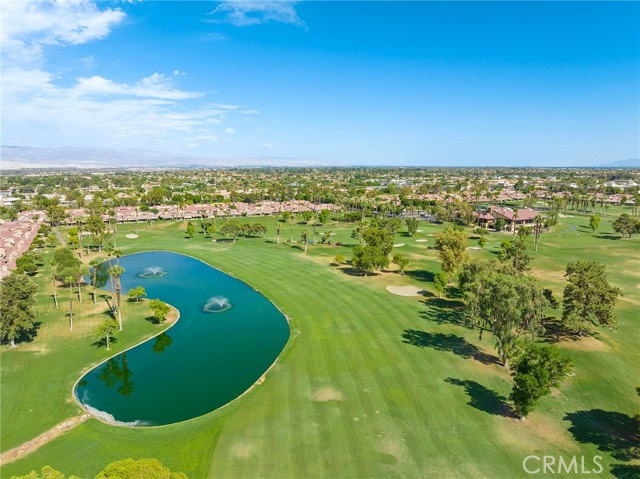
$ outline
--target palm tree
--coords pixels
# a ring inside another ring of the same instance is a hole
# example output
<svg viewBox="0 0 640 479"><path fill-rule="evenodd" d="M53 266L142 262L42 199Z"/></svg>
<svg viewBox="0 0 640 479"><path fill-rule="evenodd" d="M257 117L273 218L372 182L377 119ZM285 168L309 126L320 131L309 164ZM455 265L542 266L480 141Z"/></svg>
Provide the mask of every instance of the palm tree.
<svg viewBox="0 0 640 479"><path fill-rule="evenodd" d="M64 278L64 283L69 285L69 292L70 310L69 314L70 320L70 330L72 333L73 329L73 285L76 279L72 276L68 276Z"/></svg>
<svg viewBox="0 0 640 479"><path fill-rule="evenodd" d="M82 299L81 284L84 280L84 276L89 274L90 270L88 266L87 265L83 265L79 268L78 273L77 283L78 287L78 294L79 302L82 302Z"/></svg>
<svg viewBox="0 0 640 479"><path fill-rule="evenodd" d="M77 217L76 220L76 225L78 233L79 257L82 258L82 251L83 247L82 242L82 236L83 228L82 217Z"/></svg>
<svg viewBox="0 0 640 479"><path fill-rule="evenodd" d="M280 234L282 227L282 226L279 221L276 224L275 228L277 235L277 244L279 244L280 240Z"/></svg>
<svg viewBox="0 0 640 479"><path fill-rule="evenodd" d="M534 218L534 243L536 253L538 250L538 246L540 237L542 233L542 229L544 222L544 221L541 215L536 215Z"/></svg>
<svg viewBox="0 0 640 479"><path fill-rule="evenodd" d="M307 228L305 228L302 232L301 236L301 240L304 244L304 253L308 252L307 251L308 242L309 232Z"/></svg>
<svg viewBox="0 0 640 479"><path fill-rule="evenodd" d="M122 325L121 308L121 287L120 276L126 272L124 268L118 265L114 265L109 268L109 272L115 283L116 299L115 304L118 315L119 330L123 329Z"/></svg>
<svg viewBox="0 0 640 479"><path fill-rule="evenodd" d="M96 290L97 278L97 274L98 266L105 260L102 258L95 258L90 262L91 270L91 282L93 289L92 295L93 299L93 303L96 304Z"/></svg>
<svg viewBox="0 0 640 479"><path fill-rule="evenodd" d="M57 310L58 308L57 294L57 290L56 286L57 284L56 277L56 270L57 268L55 263L51 263L52 273L52 278L53 290L54 302Z"/></svg>

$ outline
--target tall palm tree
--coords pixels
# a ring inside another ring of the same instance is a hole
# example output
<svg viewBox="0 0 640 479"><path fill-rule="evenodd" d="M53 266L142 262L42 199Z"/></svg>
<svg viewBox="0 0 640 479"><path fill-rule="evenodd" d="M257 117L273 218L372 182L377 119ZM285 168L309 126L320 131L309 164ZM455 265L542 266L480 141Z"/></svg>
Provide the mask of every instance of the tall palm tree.
<svg viewBox="0 0 640 479"><path fill-rule="evenodd" d="M69 285L69 300L70 310L69 314L70 320L70 330L72 333L73 329L73 285L76 279L72 276L68 276L64 278L64 283Z"/></svg>
<svg viewBox="0 0 640 479"><path fill-rule="evenodd" d="M93 299L93 303L96 304L96 293L97 277L97 273L98 267L103 261L104 263L104 258L95 258L90 261L91 271L91 282L93 289L92 295Z"/></svg>
<svg viewBox="0 0 640 479"><path fill-rule="evenodd" d="M121 307L121 284L120 279L121 275L125 273L125 269L119 265L114 265L109 268L109 272L111 276L114 280L115 285L116 297L115 305L118 316L119 329L122 330L123 328L122 324Z"/></svg>
<svg viewBox="0 0 640 479"><path fill-rule="evenodd" d="M540 237L542 233L542 229L544 222L544 221L541 215L536 215L534 218L534 243L536 253L538 250L538 246Z"/></svg>
<svg viewBox="0 0 640 479"><path fill-rule="evenodd" d="M56 308L57 310L58 308L57 293L57 284L56 275L57 267L55 263L51 263L52 279L53 291L54 301Z"/></svg>
<svg viewBox="0 0 640 479"><path fill-rule="evenodd" d="M308 242L309 232L307 228L306 228L302 231L301 238L301 239L304 244L304 253L308 252L307 251Z"/></svg>
<svg viewBox="0 0 640 479"><path fill-rule="evenodd" d="M280 242L280 234L282 227L282 226L279 221L276 224L275 228L277 236L277 244L281 243Z"/></svg>

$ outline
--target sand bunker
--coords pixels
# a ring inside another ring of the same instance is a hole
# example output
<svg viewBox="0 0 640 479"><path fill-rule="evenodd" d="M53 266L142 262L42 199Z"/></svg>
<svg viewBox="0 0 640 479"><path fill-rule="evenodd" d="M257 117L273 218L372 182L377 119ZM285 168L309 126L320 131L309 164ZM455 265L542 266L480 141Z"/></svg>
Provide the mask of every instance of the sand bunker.
<svg viewBox="0 0 640 479"><path fill-rule="evenodd" d="M480 250L483 248L479 247L475 247L476 246L472 247L468 247L465 249L470 250Z"/></svg>
<svg viewBox="0 0 640 479"><path fill-rule="evenodd" d="M421 242L426 242L429 240L425 239L417 239L416 242L420 242L423 243Z"/></svg>
<svg viewBox="0 0 640 479"><path fill-rule="evenodd" d="M336 400L334 401L339 401L343 400L343 394L339 391L333 388L329 387L325 387L317 390L312 394L312 399L316 401L323 402L331 401Z"/></svg>
<svg viewBox="0 0 640 479"><path fill-rule="evenodd" d="M389 292L396 295L409 297L412 296L417 296L422 295L423 291L419 288L414 286L387 286L386 289Z"/></svg>
<svg viewBox="0 0 640 479"><path fill-rule="evenodd" d="M405 245L404 243L399 243L401 244L394 244L393 247L401 247Z"/></svg>
<svg viewBox="0 0 640 479"><path fill-rule="evenodd" d="M137 239L139 235L131 233L130 234L126 234L125 237L129 239Z"/></svg>

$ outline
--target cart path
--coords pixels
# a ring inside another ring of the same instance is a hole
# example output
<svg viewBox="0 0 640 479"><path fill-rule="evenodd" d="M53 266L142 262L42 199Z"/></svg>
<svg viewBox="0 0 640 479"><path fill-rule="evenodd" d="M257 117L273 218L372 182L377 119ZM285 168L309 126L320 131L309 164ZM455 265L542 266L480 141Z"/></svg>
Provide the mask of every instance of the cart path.
<svg viewBox="0 0 640 479"><path fill-rule="evenodd" d="M81 415L70 418L60 423L33 439L24 443L21 445L0 454L0 466L11 463L30 454L49 442L82 423L92 416L86 413Z"/></svg>

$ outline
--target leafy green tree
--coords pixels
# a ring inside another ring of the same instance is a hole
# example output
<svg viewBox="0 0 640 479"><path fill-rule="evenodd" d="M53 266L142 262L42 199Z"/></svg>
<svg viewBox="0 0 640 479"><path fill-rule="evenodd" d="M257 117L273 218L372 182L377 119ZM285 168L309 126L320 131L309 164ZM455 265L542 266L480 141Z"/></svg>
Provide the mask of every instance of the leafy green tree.
<svg viewBox="0 0 640 479"><path fill-rule="evenodd" d="M147 296L145 288L142 286L136 286L138 287L131 288L128 292L128 297L132 300L136 300L136 302L139 302L141 297Z"/></svg>
<svg viewBox="0 0 640 479"><path fill-rule="evenodd" d="M563 309L562 320L565 327L569 330L579 335L594 333L597 326L606 326L610 328L616 328L617 320L614 311L618 298L623 292L618 288L610 285L607 279L606 268L603 264L591 261L577 261L567 265L565 276L568 282L563 292Z"/></svg>
<svg viewBox="0 0 640 479"><path fill-rule="evenodd" d="M409 263L409 259L405 256L399 253L396 253L392 258L392 262L397 265L401 274L404 275L405 268L406 268Z"/></svg>
<svg viewBox="0 0 640 479"><path fill-rule="evenodd" d="M506 225L506 221L502 218L498 218L495 222L495 227L496 231L502 231L505 229Z"/></svg>
<svg viewBox="0 0 640 479"><path fill-rule="evenodd" d="M344 264L346 261L346 259L344 255L340 253L338 253L335 257L333 261L339 265Z"/></svg>
<svg viewBox="0 0 640 479"><path fill-rule="evenodd" d="M149 306L156 321L160 323L164 322L168 313L170 312L170 306L162 301L158 299L154 299L149 302Z"/></svg>
<svg viewBox="0 0 640 479"><path fill-rule="evenodd" d="M154 458L147 458L136 460L129 458L130 459L118 460L108 465L104 470L97 474L96 479L187 479L186 474L179 472L173 472L159 461Z"/></svg>
<svg viewBox="0 0 640 479"><path fill-rule="evenodd" d="M225 221L220 229L220 233L225 236L233 238L234 243L237 237L241 234L241 227L237 220L231 219Z"/></svg>
<svg viewBox="0 0 640 479"><path fill-rule="evenodd" d="M593 232L594 232L599 229L600 221L600 217L596 215L591 215L589 221L589 225Z"/></svg>
<svg viewBox="0 0 640 479"><path fill-rule="evenodd" d="M455 227L449 226L441 233L436 236L435 247L442 264L441 265L442 270L446 273L449 278L452 278L460 267L464 264L469 261L469 255L466 249L468 246L468 239L466 233L462 230Z"/></svg>
<svg viewBox="0 0 640 479"><path fill-rule="evenodd" d="M0 284L0 340L4 342L8 341L13 349L16 345L16 341L24 337L32 337L35 333L37 327L37 323L34 308L36 301L35 296L37 292L37 285L28 278L14 272L5 278Z"/></svg>
<svg viewBox="0 0 640 479"><path fill-rule="evenodd" d="M548 302L541 287L535 279L529 276L515 274L513 270L496 267L495 262L475 262L465 266L461 277L460 284L465 296L465 316L468 323L479 329L481 338L484 330L490 331L503 364L506 367L516 351L518 342L522 340L532 340L544 331L542 323Z"/></svg>
<svg viewBox="0 0 640 479"><path fill-rule="evenodd" d="M26 253L16 259L16 273L21 274L19 273L24 273L29 275L33 275L38 271L38 267L32 255Z"/></svg>
<svg viewBox="0 0 640 479"><path fill-rule="evenodd" d="M533 410L542 398L550 393L552 387L558 387L561 379L571 371L573 365L571 360L562 356L557 348L530 343L525 346L524 350L515 361L512 368L513 386L510 398L513 402L515 412L523 419Z"/></svg>
<svg viewBox="0 0 640 479"><path fill-rule="evenodd" d="M97 341L105 340L106 348L108 350L110 350L110 341L114 338L116 333L119 329L118 324L114 319L107 319L94 330L93 335L94 339Z"/></svg>
<svg viewBox="0 0 640 479"><path fill-rule="evenodd" d="M478 240L478 244L480 248L484 249L485 245L486 245L487 241L486 237L484 235L479 237L481 238Z"/></svg>
<svg viewBox="0 0 640 479"><path fill-rule="evenodd" d="M505 263L509 263L517 272L524 272L530 269L529 265L531 258L528 253L528 249L526 241L524 238L519 237L513 240L503 240L501 244L501 251L498 258ZM520 228L521 232L527 228Z"/></svg>
<svg viewBox="0 0 640 479"><path fill-rule="evenodd" d="M358 245L353 248L353 255L352 264L355 268L364 272L366 276L374 271L389 266L389 260L388 255L383 252L380 247L366 245L364 246Z"/></svg>
<svg viewBox="0 0 640 479"><path fill-rule="evenodd" d="M634 234L640 234L640 220L637 219L626 213L622 213L612 224L614 231L623 236L627 236L630 238Z"/></svg>
<svg viewBox="0 0 640 479"><path fill-rule="evenodd" d="M325 225L329 222L330 216L330 211L326 209L324 209L319 212L318 216L318 220L321 224Z"/></svg>
<svg viewBox="0 0 640 479"><path fill-rule="evenodd" d="M414 236L417 231L419 224L419 220L416 218L410 218L410 217L405 220L409 236Z"/></svg>
<svg viewBox="0 0 640 479"><path fill-rule="evenodd" d="M292 215L291 211L283 211L281 215L284 222L287 223L292 219Z"/></svg>
<svg viewBox="0 0 640 479"><path fill-rule="evenodd" d="M63 223L67 216L64 207L57 204L49 206L46 210L47 218L49 222L51 227L56 226Z"/></svg>
<svg viewBox="0 0 640 479"><path fill-rule="evenodd" d="M192 223L194 222L189 221L186 226L186 232L187 236L191 239L195 234L196 229L194 224Z"/></svg>
<svg viewBox="0 0 640 479"><path fill-rule="evenodd" d="M434 287L438 293L440 299L447 286L449 280L447 274L444 272L440 272L434 275Z"/></svg>
<svg viewBox="0 0 640 479"><path fill-rule="evenodd" d="M213 223L212 223L208 225L206 229L206 232L212 240L213 241L215 241L216 227Z"/></svg>
<svg viewBox="0 0 640 479"><path fill-rule="evenodd" d="M47 465L42 467L39 473L34 470L27 474L19 476L12 476L12 479L65 479L66 476L61 472L54 469L50 466ZM66 479L80 479L78 476L72 475Z"/></svg>

